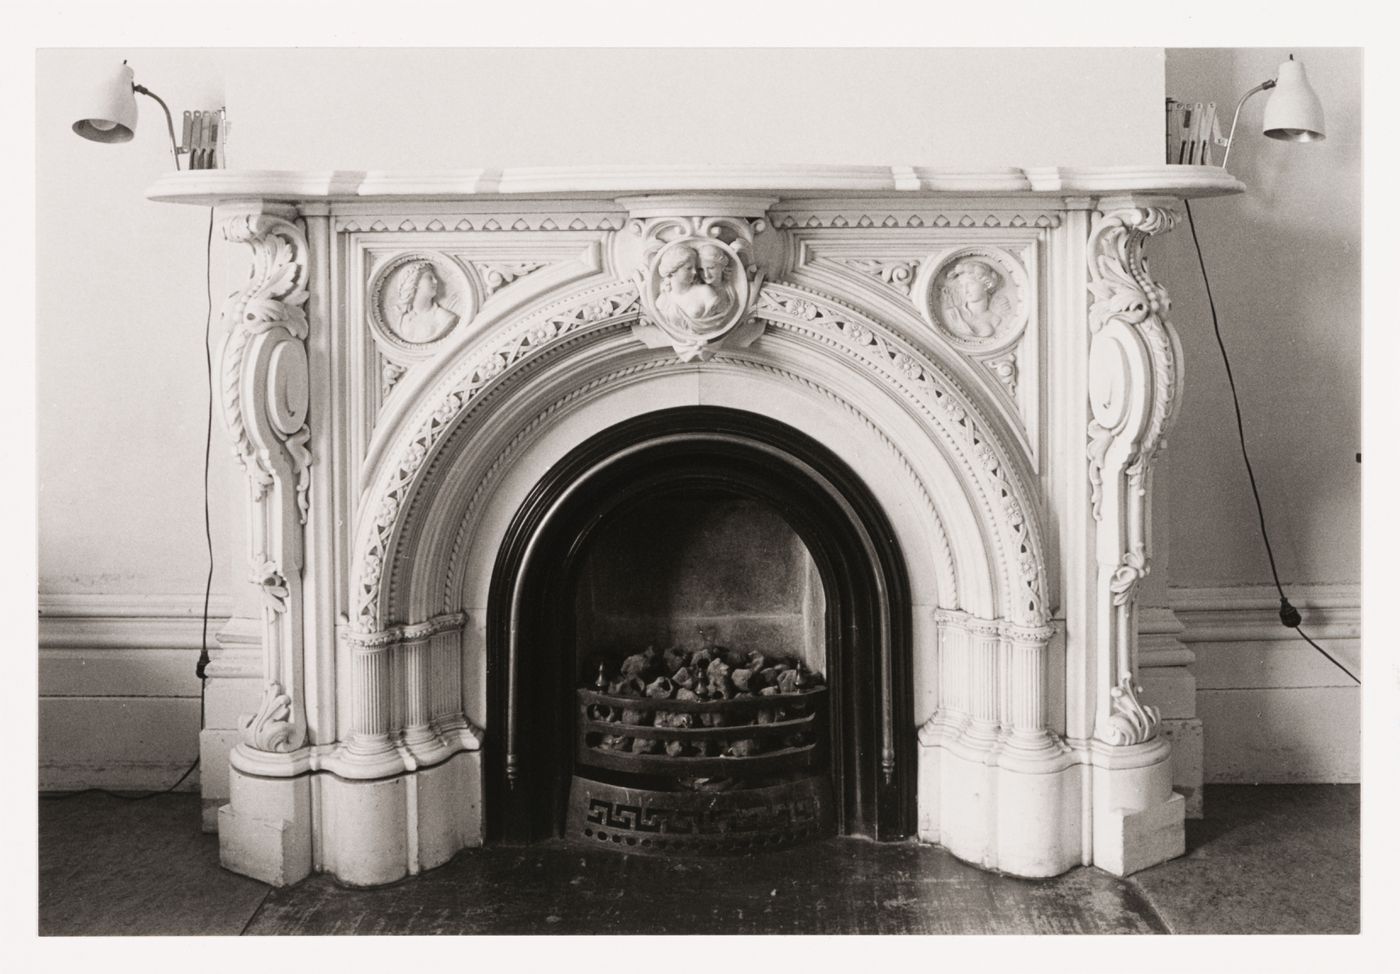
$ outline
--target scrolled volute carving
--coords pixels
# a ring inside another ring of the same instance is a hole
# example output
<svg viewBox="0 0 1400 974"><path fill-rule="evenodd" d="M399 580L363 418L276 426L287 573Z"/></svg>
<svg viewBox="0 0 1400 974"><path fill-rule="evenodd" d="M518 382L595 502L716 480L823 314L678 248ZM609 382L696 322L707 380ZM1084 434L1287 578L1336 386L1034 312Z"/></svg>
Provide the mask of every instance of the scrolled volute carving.
<svg viewBox="0 0 1400 974"><path fill-rule="evenodd" d="M253 486L256 498L263 497L279 475L279 466L286 465L304 520L308 503L309 431L305 426L309 405L309 371L305 343L310 330L304 307L308 299L307 239L298 225L283 217L261 211L230 216L222 226L227 241L246 244L253 254L248 281L228 298L222 316L227 332L221 356L222 409L238 456Z"/></svg>
<svg viewBox="0 0 1400 974"><path fill-rule="evenodd" d="M230 331L240 328L258 335L274 327L284 327L294 338L305 339L308 334L307 318L303 306L308 298L306 248L305 234L294 222L277 215L261 212L252 212L229 217L223 224L223 236L228 242L247 244L254 253L248 281L230 297L222 315Z"/></svg>
<svg viewBox="0 0 1400 974"><path fill-rule="evenodd" d="M243 744L255 750L278 753L293 751L302 746L305 738L305 729L292 719L292 700L279 683L272 681L266 685L261 705L255 714L239 717L240 735Z"/></svg>
<svg viewBox="0 0 1400 974"><path fill-rule="evenodd" d="M1096 629L1104 638L1099 650L1108 656L1106 705L1099 713L1099 735L1112 745L1142 744L1156 736L1160 714L1140 701L1141 687L1134 682L1136 652L1135 607L1139 586L1149 572L1147 481L1153 460L1161 448L1180 395L1180 350L1174 331L1164 316L1171 305L1164 289L1150 278L1143 250L1147 237L1171 229L1177 212L1169 206L1129 205L1108 208L1097 216L1090 232L1087 287L1092 298L1088 316L1090 336L1088 388L1090 417L1086 433L1091 509L1095 522L1100 620Z"/></svg>
<svg viewBox="0 0 1400 974"><path fill-rule="evenodd" d="M1148 237L1176 225L1176 210L1163 206L1140 206L1113 210L1098 217L1091 232L1088 288L1092 296L1088 319L1091 333L1090 374L1092 418L1089 428L1090 477L1095 518L1102 517L1103 470L1110 444L1127 436L1131 442L1120 444L1122 464L1128 475L1140 480L1161 446L1180 397L1180 346L1174 331L1164 317L1171 305L1165 289L1151 279L1142 247ZM1139 376L1121 356L1134 360L1137 356L1123 349L1126 332L1136 337L1146 355L1146 374ZM1143 428L1124 422L1135 400L1145 406ZM1117 335L1105 334L1107 325L1116 323L1124 329ZM1110 337L1119 347L1108 347Z"/></svg>
<svg viewBox="0 0 1400 974"><path fill-rule="evenodd" d="M1145 743L1157 737L1161 721L1159 709L1141 702L1142 687L1134 683L1132 675L1124 675L1117 686L1110 690L1110 711L1106 736L1109 743L1119 747Z"/></svg>

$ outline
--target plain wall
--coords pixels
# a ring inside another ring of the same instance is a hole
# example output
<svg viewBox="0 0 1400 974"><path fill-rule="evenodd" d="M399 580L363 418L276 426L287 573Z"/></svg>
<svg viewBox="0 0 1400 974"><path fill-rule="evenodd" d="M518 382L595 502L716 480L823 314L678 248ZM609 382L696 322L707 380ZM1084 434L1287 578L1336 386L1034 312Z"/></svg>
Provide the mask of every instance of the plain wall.
<svg viewBox="0 0 1400 974"><path fill-rule="evenodd" d="M1362 55L1359 49L1295 49L1324 106L1328 137L1319 143L1293 144L1261 136L1265 93L1245 103L1229 170L1248 185L1247 194L1193 203L1196 226L1242 406L1247 441L1281 578L1286 583L1359 583L1361 444ZM1271 580L1239 444L1230 394L1190 233L1185 221L1162 242L1150 245L1154 272L1168 287L1186 362L1186 394L1170 441L1171 575L1174 586L1249 585ZM1226 131L1238 95L1275 74L1289 50L1171 49L1167 57L1167 92L1182 101L1216 101Z"/></svg>
<svg viewBox="0 0 1400 974"><path fill-rule="evenodd" d="M1228 168L1248 185L1247 194L1193 203L1196 226L1240 400L1246 438L1281 582L1304 617L1304 629L1353 671L1360 674L1361 426L1362 276L1362 52L1358 49L1293 49L1325 107L1326 140L1306 145L1275 141L1260 134L1266 94L1257 95L1244 105ZM1168 286L1185 357L1185 394L1159 486L1169 493L1170 598L1196 656L1197 708L1204 723L1206 781L1351 781L1359 775L1360 690L1349 677L1278 622L1278 602L1239 445L1231 396L1190 231L1185 221L1164 240L1149 245L1154 275ZM1275 74L1290 50L1266 49L1170 49L1165 60L1167 93L1181 101L1215 101L1226 132L1239 95Z"/></svg>
<svg viewBox="0 0 1400 974"><path fill-rule="evenodd" d="M1114 165L1157 161L1160 151L1162 49L579 49L313 50L245 53L228 81L229 110L234 126L230 165L248 168L403 169L687 163L928 165L970 169L1042 165Z"/></svg>

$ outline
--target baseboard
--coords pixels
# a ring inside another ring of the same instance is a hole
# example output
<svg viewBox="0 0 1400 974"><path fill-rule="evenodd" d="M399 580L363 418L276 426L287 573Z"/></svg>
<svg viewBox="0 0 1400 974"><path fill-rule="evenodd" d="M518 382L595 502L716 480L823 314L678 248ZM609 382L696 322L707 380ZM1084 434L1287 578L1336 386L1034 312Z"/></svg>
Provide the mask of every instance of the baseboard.
<svg viewBox="0 0 1400 974"><path fill-rule="evenodd" d="M1240 587L1171 588L1171 609L1185 627L1178 637L1185 643L1234 640L1249 641L1293 641L1299 639L1295 632L1281 624L1279 617L1280 604L1277 590L1270 586L1244 586ZM1361 612L1361 591L1358 585L1314 585L1286 585L1290 603L1303 615L1303 629L1314 638L1356 639L1360 636Z"/></svg>
<svg viewBox="0 0 1400 974"><path fill-rule="evenodd" d="M1204 728L1204 778L1206 783L1350 783L1359 780L1359 686L1279 620L1278 592L1270 586L1172 588L1172 610L1182 629L1172 636L1196 656L1191 668L1197 687L1196 703ZM1353 585L1287 585L1289 600L1303 615L1303 630L1354 673L1361 675L1360 586Z"/></svg>
<svg viewBox="0 0 1400 974"><path fill-rule="evenodd" d="M202 616L204 603L202 594L129 595L40 593L38 637L39 733L39 785L42 790L66 791L92 787L137 790L163 790L175 782L198 757L201 685L193 672L205 634ZM229 616L230 601L225 595L211 598L207 638L210 645ZM198 791L200 780L198 769L181 784L179 790Z"/></svg>

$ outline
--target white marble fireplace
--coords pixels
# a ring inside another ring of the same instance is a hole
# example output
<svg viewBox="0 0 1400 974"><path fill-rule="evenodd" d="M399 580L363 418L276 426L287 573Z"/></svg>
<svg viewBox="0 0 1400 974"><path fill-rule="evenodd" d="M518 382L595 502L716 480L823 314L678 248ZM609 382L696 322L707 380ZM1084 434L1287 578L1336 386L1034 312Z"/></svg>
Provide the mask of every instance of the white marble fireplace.
<svg viewBox="0 0 1400 974"><path fill-rule="evenodd" d="M647 451L681 441L744 451L829 500L889 572L851 653L874 659L858 710L868 714L870 813L847 815L842 832L934 842L981 867L1041 878L1087 863L1124 875L1183 852L1185 811L1159 715L1137 681L1137 587L1150 568L1150 475L1181 396L1181 361L1164 291L1149 278L1142 247L1174 224L1181 198L1241 191L1239 182L1215 167L948 172L857 167L473 171L436 174L244 172L175 173L158 182L152 199L216 207L225 238L250 250L251 274L224 309L227 336L218 373L225 422L249 478L249 569L262 588L262 698L230 756L230 800L217 817L225 866L280 886L321 870L355 886L395 882L493 838L511 806L497 793L528 772L518 683L529 676L528 614L542 610L519 594L553 512Z"/></svg>

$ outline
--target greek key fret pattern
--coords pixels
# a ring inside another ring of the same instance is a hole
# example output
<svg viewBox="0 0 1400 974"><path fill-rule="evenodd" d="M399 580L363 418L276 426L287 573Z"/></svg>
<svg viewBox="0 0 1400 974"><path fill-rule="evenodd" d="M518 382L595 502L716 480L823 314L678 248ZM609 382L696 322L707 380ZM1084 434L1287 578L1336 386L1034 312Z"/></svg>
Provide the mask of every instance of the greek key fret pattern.
<svg viewBox="0 0 1400 974"><path fill-rule="evenodd" d="M639 805L594 798L589 799L585 821L594 825L616 830L677 835L724 835L785 830L816 823L819 817L818 803L809 796L799 796L765 805L694 812L648 804Z"/></svg>

